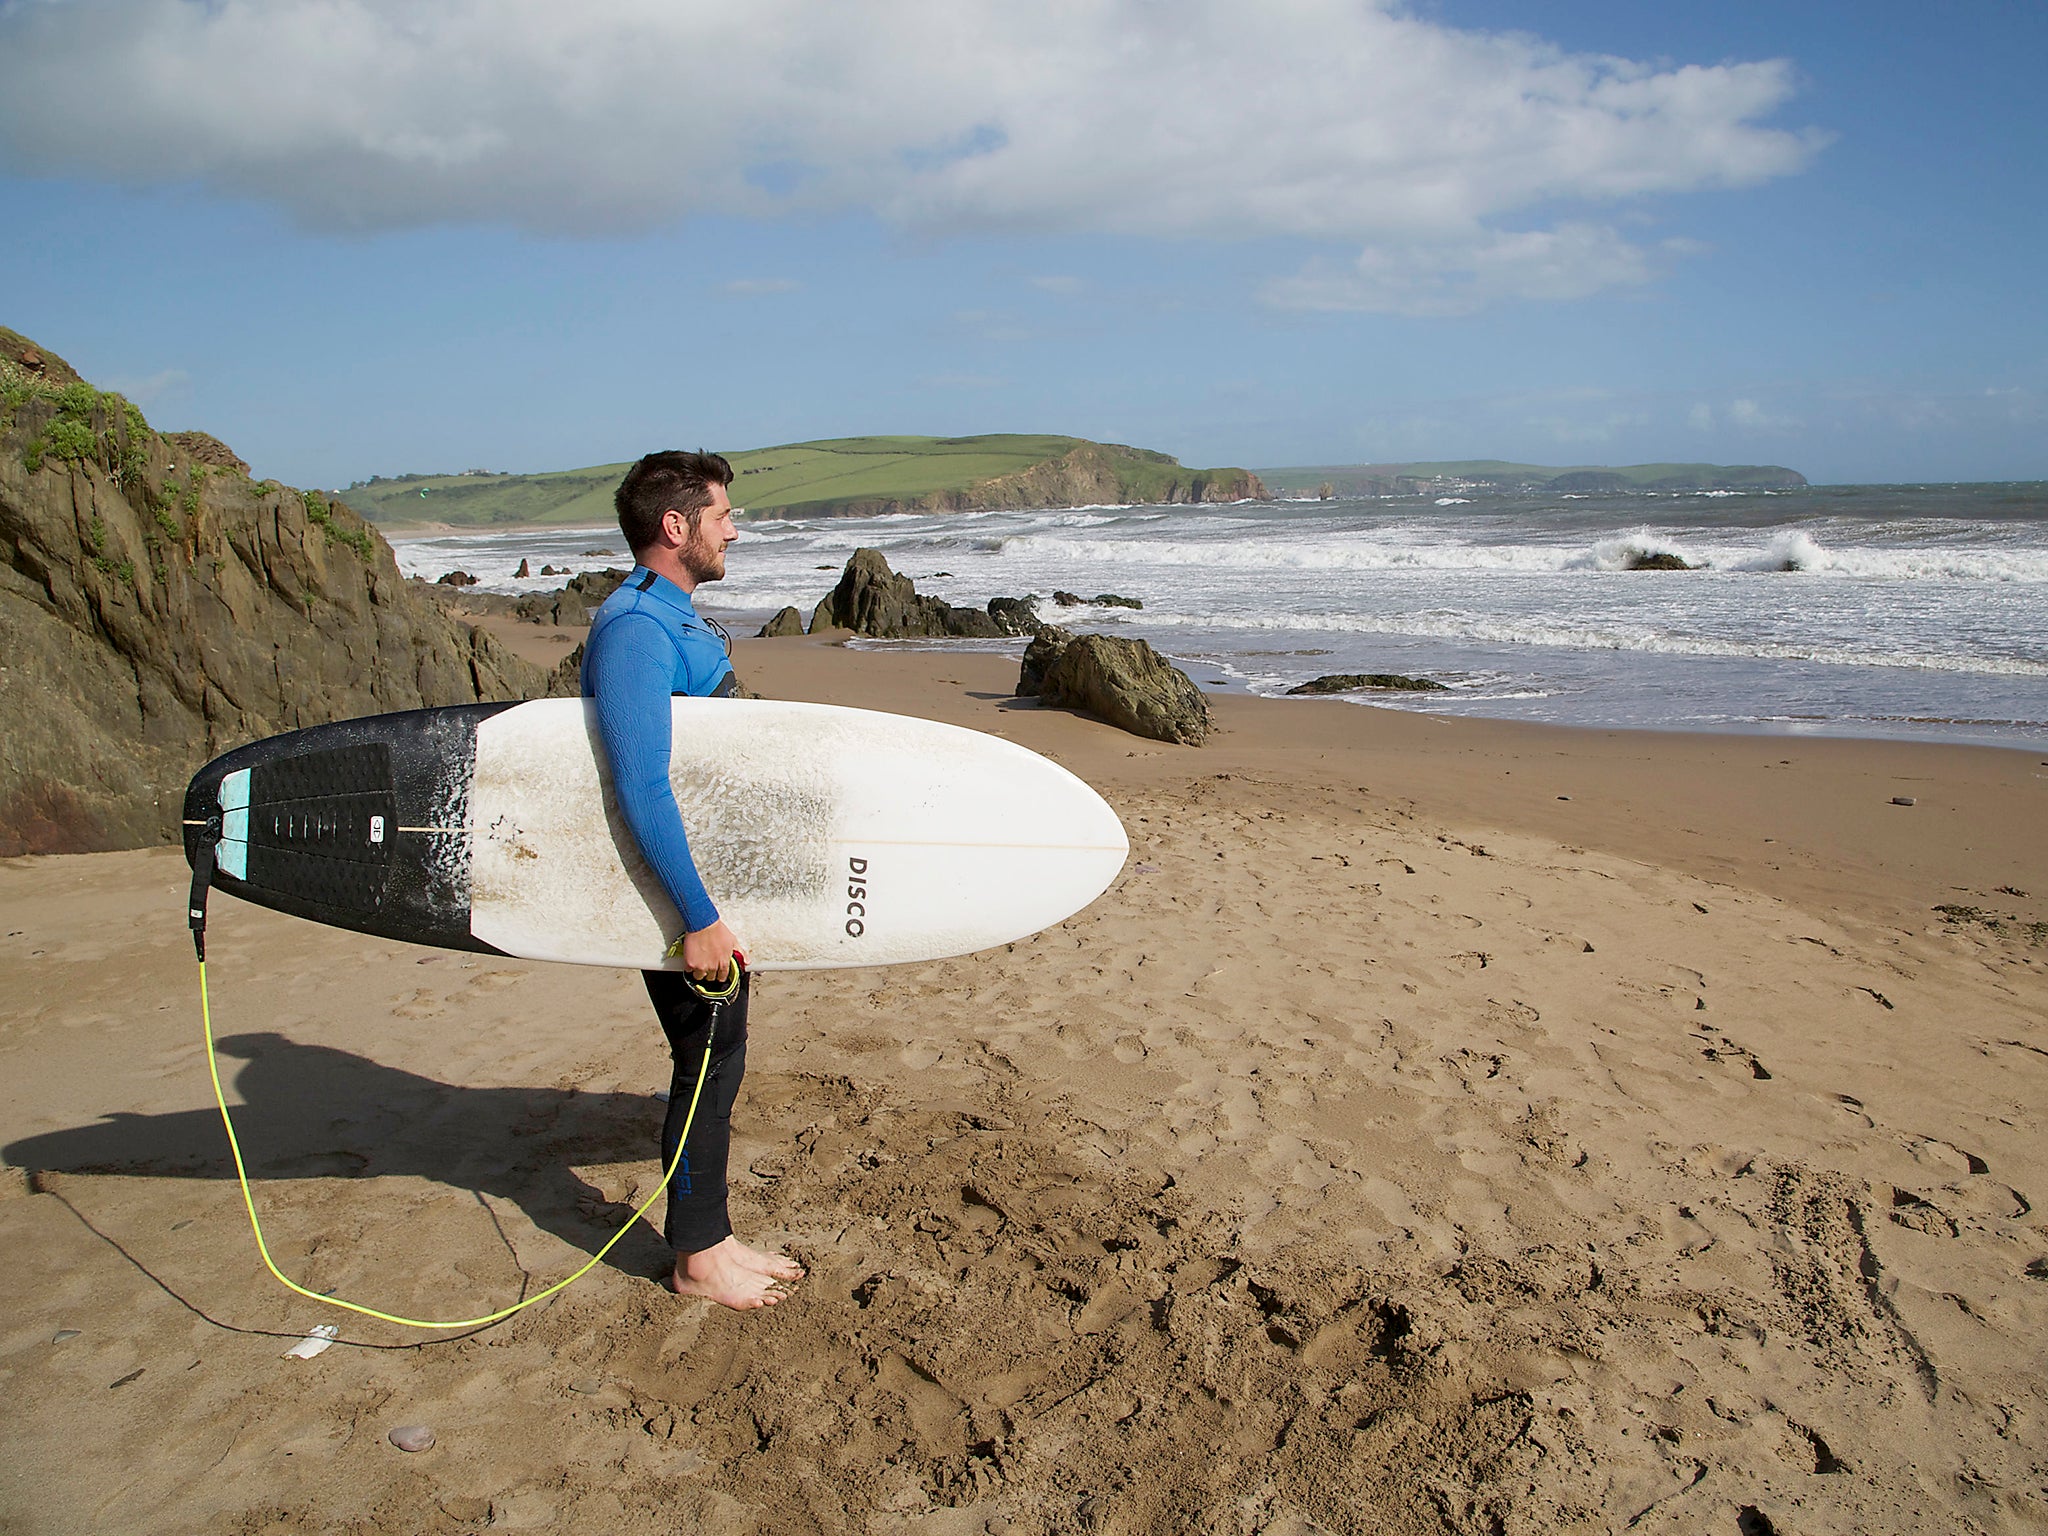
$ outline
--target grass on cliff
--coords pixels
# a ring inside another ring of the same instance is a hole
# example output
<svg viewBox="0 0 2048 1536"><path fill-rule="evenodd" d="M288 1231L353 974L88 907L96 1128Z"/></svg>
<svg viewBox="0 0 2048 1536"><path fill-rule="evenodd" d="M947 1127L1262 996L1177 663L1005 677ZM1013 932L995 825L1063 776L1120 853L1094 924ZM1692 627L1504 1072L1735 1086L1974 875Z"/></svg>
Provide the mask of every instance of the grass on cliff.
<svg viewBox="0 0 2048 1536"><path fill-rule="evenodd" d="M1098 447L1112 458L1132 500L1145 500L1191 474L1165 454L1090 444L1084 439L1057 435L1001 434L961 438L875 436L806 442L728 454L735 471L733 503L759 513L799 507L824 511L851 503L901 501L959 490L1058 461L1077 448ZM612 492L630 465L624 463L532 475L477 474L380 479L341 494L349 505L374 522L440 522L469 526L514 523L601 524L613 520Z"/></svg>
<svg viewBox="0 0 2048 1536"><path fill-rule="evenodd" d="M100 391L88 383L45 380L0 357L0 425L11 424L20 408L36 403L54 408L54 414L22 448L22 465L33 473L48 459L79 463L95 461L119 478L125 487L133 487L146 464L151 431L140 409L120 394Z"/></svg>

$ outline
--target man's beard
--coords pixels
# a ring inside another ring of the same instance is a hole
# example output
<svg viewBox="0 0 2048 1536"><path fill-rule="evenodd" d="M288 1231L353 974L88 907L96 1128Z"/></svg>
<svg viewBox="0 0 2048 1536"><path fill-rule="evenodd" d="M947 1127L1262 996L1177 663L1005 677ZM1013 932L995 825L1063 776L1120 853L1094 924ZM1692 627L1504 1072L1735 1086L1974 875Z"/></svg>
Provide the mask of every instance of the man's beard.
<svg viewBox="0 0 2048 1536"><path fill-rule="evenodd" d="M724 549L721 543L693 537L679 552L678 557L684 570L696 584L722 580L725 570Z"/></svg>

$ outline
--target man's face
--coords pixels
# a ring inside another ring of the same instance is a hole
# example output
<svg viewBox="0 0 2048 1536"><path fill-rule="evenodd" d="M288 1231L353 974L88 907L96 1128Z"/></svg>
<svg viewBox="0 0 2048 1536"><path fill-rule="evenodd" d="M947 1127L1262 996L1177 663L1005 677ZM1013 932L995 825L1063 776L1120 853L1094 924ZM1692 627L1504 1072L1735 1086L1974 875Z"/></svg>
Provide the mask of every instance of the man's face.
<svg viewBox="0 0 2048 1536"><path fill-rule="evenodd" d="M729 496L725 486L711 486L712 503L701 513L694 532L677 552L680 562L696 584L721 580L725 573L725 551L738 537Z"/></svg>

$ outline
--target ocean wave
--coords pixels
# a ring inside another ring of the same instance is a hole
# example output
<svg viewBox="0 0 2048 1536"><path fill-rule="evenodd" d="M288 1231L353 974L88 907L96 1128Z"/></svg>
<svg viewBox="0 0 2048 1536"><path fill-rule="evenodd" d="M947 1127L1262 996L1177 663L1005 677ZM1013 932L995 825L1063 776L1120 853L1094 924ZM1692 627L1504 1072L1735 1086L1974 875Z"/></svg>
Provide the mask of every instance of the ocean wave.
<svg viewBox="0 0 2048 1536"><path fill-rule="evenodd" d="M1354 633L1581 650L1807 662L1832 666L1890 668L2019 677L2048 677L2048 661L2025 657L1942 654L1847 643L1741 640L1662 633L1638 626L1479 614L1307 615L1272 612L1186 613L1150 608L1123 619L1123 628L1137 624L1169 630L1273 631Z"/></svg>
<svg viewBox="0 0 2048 1536"><path fill-rule="evenodd" d="M974 551L1030 564L1051 563L1066 567L1218 567L1242 571L1490 570L1533 573L1623 571L1639 555L1671 554L1700 569L1725 574L1807 574L1889 581L1930 580L1991 583L2048 583L2048 548L2013 546L1966 549L1942 545L1885 549L1827 547L1802 530L1776 530L1759 547L1641 528L1599 536L1586 543L1520 543L1415 542L1386 536L1334 536L1307 540L1263 539L1094 539L1065 537L1049 532L1010 533L974 540Z"/></svg>

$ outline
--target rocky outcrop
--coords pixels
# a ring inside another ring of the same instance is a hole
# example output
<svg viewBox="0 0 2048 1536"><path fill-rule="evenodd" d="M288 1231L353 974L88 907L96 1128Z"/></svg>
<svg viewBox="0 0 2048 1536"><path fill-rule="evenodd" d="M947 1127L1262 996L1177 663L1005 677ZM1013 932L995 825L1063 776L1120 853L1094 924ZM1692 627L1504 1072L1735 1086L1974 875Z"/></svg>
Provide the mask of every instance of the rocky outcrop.
<svg viewBox="0 0 2048 1536"><path fill-rule="evenodd" d="M588 626L601 604L624 582L629 572L611 567L602 571L578 573L559 591L526 595L517 599L512 610L514 615L528 622L566 627Z"/></svg>
<svg viewBox="0 0 2048 1536"><path fill-rule="evenodd" d="M1005 635L1034 635L1041 626L1036 610L1036 599L1033 595L1020 598L994 597L989 600L986 610Z"/></svg>
<svg viewBox="0 0 2048 1536"><path fill-rule="evenodd" d="M1201 745L1212 729L1211 715L1199 689L1186 674L1163 659L1144 640L1100 635L1074 636L1048 625L1035 636L1020 670L1019 694L1035 694L1046 704L1082 710L1131 733L1152 739L1187 745Z"/></svg>
<svg viewBox="0 0 2048 1536"><path fill-rule="evenodd" d="M247 478L251 472L249 466L222 441L203 431L189 430L163 434L163 441L188 462L225 470Z"/></svg>
<svg viewBox="0 0 2048 1536"><path fill-rule="evenodd" d="M534 624L567 627L586 627L602 604L630 573L611 567L603 571L577 573L563 588L520 595L473 590L478 579L462 571L448 572L431 584L414 577L412 585L449 614L466 617L491 616L511 618Z"/></svg>
<svg viewBox="0 0 2048 1536"><path fill-rule="evenodd" d="M1044 625L1036 631L1022 658L1017 693L1021 696L1032 697L1041 696L1046 675L1053 663L1074 640L1072 632L1060 626Z"/></svg>
<svg viewBox="0 0 2048 1536"><path fill-rule="evenodd" d="M1062 590L1055 590L1054 599L1059 606L1066 607L1090 605L1104 607L1118 607L1141 611L1144 605L1141 599L1107 592L1097 594L1094 598L1086 598L1074 593Z"/></svg>
<svg viewBox="0 0 2048 1536"><path fill-rule="evenodd" d="M187 779L211 755L258 737L340 718L422 706L537 696L548 691L548 675L446 614L399 575L389 548L358 516L319 494L250 479L195 449L191 434L174 443L153 433L133 405L87 386L59 359L10 332L0 332L0 720L0 853L93 851L175 839Z"/></svg>
<svg viewBox="0 0 2048 1536"><path fill-rule="evenodd" d="M877 638L1000 638L1005 632L992 615L982 610L955 607L938 598L916 593L912 579L893 572L880 551L860 547L848 561L838 584L815 608L810 627L813 633L822 628L842 628Z"/></svg>
<svg viewBox="0 0 2048 1536"><path fill-rule="evenodd" d="M1677 554L1662 552L1632 551L1623 564L1623 569L1629 571L1688 571L1696 568Z"/></svg>
<svg viewBox="0 0 2048 1536"><path fill-rule="evenodd" d="M800 636L805 633L800 611L793 606L786 606L775 614L758 632L757 638Z"/></svg>
<svg viewBox="0 0 2048 1536"><path fill-rule="evenodd" d="M1432 680L1395 674L1329 674L1289 689L1289 695L1319 695L1372 689L1407 691L1442 691L1447 686Z"/></svg>

